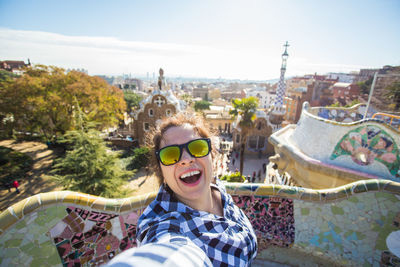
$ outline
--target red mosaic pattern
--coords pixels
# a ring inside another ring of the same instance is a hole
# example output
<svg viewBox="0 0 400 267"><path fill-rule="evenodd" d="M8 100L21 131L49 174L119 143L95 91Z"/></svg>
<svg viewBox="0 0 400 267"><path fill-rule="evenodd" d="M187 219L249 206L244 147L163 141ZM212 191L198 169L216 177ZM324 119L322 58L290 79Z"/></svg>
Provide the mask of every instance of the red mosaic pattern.
<svg viewBox="0 0 400 267"><path fill-rule="evenodd" d="M107 262L120 252L132 247L136 247L136 242L135 238L138 215L134 212L126 215L121 215L96 212L73 207L69 207L66 209L69 214L50 230L49 234L52 238L56 247L63 266L99 266Z"/></svg>
<svg viewBox="0 0 400 267"><path fill-rule="evenodd" d="M295 236L295 232L293 210L293 200L279 197L232 196L237 206L243 210L249 219L256 233L258 240L258 245L261 250L269 246L274 245L282 247L290 247L294 242Z"/></svg>

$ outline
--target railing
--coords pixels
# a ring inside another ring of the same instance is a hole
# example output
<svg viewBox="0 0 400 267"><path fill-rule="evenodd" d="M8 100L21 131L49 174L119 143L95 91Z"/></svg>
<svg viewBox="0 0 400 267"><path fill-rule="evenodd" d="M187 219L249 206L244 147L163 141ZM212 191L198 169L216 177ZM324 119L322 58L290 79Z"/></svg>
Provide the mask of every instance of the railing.
<svg viewBox="0 0 400 267"><path fill-rule="evenodd" d="M387 262L400 262L395 249L391 252L391 246L395 244L388 237L397 233L400 223L400 183L384 180L364 180L333 189L318 190L280 185L226 183L227 192L231 194L238 207L245 211L256 233L259 246L257 260L278 262L294 266L312 265L323 260L325 266L391 266ZM144 208L155 198L157 192L123 199L109 199L68 191L37 194L23 200L0 213L0 257L2 266L58 266L66 265L96 266L106 263L117 254L136 246L136 233L137 221ZM154 247L141 247L133 253L133 259L140 264L134 266L143 266L147 256L151 257L150 252L164 258L163 250ZM190 246L183 250L173 244L167 244L169 253L177 248L182 254L180 261L185 262L187 251L193 251ZM198 249L193 259L206 259Z"/></svg>
<svg viewBox="0 0 400 267"><path fill-rule="evenodd" d="M400 129L400 116L396 115L394 115L386 113L376 113L371 117L373 118L382 120L393 127L398 129L399 131Z"/></svg>

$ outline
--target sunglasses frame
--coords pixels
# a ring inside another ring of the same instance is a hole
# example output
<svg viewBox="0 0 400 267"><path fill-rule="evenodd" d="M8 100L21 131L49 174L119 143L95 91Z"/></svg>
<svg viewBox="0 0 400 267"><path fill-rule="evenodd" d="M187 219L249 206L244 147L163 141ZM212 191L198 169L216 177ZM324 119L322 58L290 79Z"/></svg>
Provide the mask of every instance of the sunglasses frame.
<svg viewBox="0 0 400 267"><path fill-rule="evenodd" d="M183 148L185 148L189 155L195 158L201 158L205 157L210 154L212 148L211 146L211 142L210 138L197 138L199 139L194 139L186 143L178 145L179 144L177 144L166 146L162 148L157 151L155 151L156 157L161 164L165 166L171 166L179 162L180 161L183 154ZM178 147L180 152L179 156L178 161L172 164L166 165L161 161L160 152L164 149L170 147ZM198 140L204 140L207 142L208 146L208 153L205 155L201 157L197 157L195 156L190 152L188 147L190 143L191 143Z"/></svg>

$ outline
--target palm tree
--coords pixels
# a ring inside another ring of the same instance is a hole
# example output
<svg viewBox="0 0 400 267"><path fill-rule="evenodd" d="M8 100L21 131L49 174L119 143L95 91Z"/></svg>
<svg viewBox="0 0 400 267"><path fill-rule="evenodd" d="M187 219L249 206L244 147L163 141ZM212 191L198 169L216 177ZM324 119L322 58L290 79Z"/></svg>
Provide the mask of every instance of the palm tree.
<svg viewBox="0 0 400 267"><path fill-rule="evenodd" d="M243 175L244 151L247 140L248 134L254 126L254 121L256 117L256 112L258 105L258 99L254 97L247 97L249 98L237 99L232 99L233 108L230 112L230 114L234 120L239 117L239 124L241 131L240 160L240 174Z"/></svg>

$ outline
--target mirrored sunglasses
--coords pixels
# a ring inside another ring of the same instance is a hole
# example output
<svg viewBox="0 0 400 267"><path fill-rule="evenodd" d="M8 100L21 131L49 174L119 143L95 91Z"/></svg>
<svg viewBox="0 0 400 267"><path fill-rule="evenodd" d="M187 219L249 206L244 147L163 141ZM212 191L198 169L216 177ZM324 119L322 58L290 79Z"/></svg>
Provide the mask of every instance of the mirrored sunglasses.
<svg viewBox="0 0 400 267"><path fill-rule="evenodd" d="M183 147L190 155L195 158L201 158L206 156L210 153L211 149L211 140L208 138L201 138L199 139L192 140L184 144L176 145L170 145L163 148L155 152L157 158L163 165L168 166L175 164L180 161L181 157L183 153Z"/></svg>

